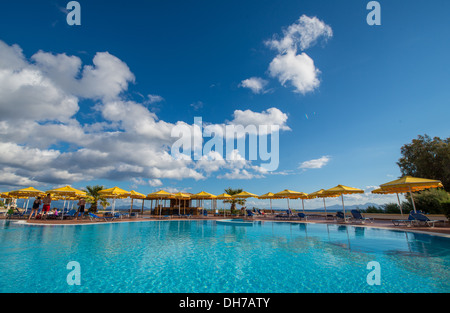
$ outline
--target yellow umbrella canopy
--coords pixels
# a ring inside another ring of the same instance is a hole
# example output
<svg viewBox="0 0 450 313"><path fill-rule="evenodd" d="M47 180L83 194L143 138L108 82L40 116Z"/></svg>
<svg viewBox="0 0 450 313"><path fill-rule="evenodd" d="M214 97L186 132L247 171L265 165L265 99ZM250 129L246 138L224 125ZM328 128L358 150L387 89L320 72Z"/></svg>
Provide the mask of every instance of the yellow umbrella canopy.
<svg viewBox="0 0 450 313"><path fill-rule="evenodd" d="M305 196L306 196L306 194L302 192L293 191L291 190L286 189L282 191L275 194L275 196L277 196L281 198L285 198L296 199L301 198Z"/></svg>
<svg viewBox="0 0 450 313"><path fill-rule="evenodd" d="M381 191L392 191L392 193L405 193L409 192L410 194L411 200L413 204L414 212L416 212L415 202L411 193L432 188L439 188L443 187L441 181L437 180L428 179L409 176L405 176L401 178L381 185L380 186Z"/></svg>
<svg viewBox="0 0 450 313"><path fill-rule="evenodd" d="M401 213L402 216L403 214L403 212L401 203L399 198L398 193L403 193L397 189L385 189L379 188L372 191L373 194L394 194L394 192L397 196L399 206Z"/></svg>
<svg viewBox="0 0 450 313"><path fill-rule="evenodd" d="M321 198L323 199L325 214L326 214L327 214L327 210L326 207L325 198L330 197L339 197L339 194L327 194L325 190L323 189L318 190L318 191L308 194L308 196L310 199L317 198ZM327 215L326 215L326 219L327 217Z"/></svg>
<svg viewBox="0 0 450 313"><path fill-rule="evenodd" d="M218 198L215 195L208 193L204 191L201 192L193 195L192 194L192 198L195 199L213 199Z"/></svg>
<svg viewBox="0 0 450 313"><path fill-rule="evenodd" d="M308 195L302 192L299 192L286 189L282 191L274 194L277 196L281 198L286 198L287 200L288 205L288 209L290 209L289 200L290 199L298 199L300 198L305 199L307 196Z"/></svg>
<svg viewBox="0 0 450 313"><path fill-rule="evenodd" d="M58 188L46 191L47 195L49 193L53 196L58 196L62 197L66 196L69 197L82 196L86 196L86 192L76 189L70 186L66 186L64 187Z"/></svg>
<svg viewBox="0 0 450 313"><path fill-rule="evenodd" d="M160 191L148 194L147 197L147 198L154 199L162 199L173 198L174 196L175 195L169 192L163 191L165 190L160 190Z"/></svg>
<svg viewBox="0 0 450 313"><path fill-rule="evenodd" d="M196 194L192 195L191 199L200 199L198 200L211 199L209 200L217 199L217 197L215 195L208 193L204 191L203 191ZM203 203L201 203L201 207L203 207ZM211 207L212 205L212 200L211 202ZM201 202L203 202L202 200Z"/></svg>
<svg viewBox="0 0 450 313"><path fill-rule="evenodd" d="M219 195L215 198L219 200L225 200L232 199L232 196L226 193L223 193ZM225 202L223 201L223 206L224 216L226 215L225 210Z"/></svg>
<svg viewBox="0 0 450 313"><path fill-rule="evenodd" d="M163 190L159 190L159 191L148 194L146 199L153 199L157 200L168 199L174 198L174 194ZM161 217L161 211L163 210L159 210L160 215Z"/></svg>
<svg viewBox="0 0 450 313"><path fill-rule="evenodd" d="M28 188L21 189L12 191L8 193L10 196L14 197L18 196L23 197L33 197L40 196L44 195L44 192L36 189L32 187L28 187Z"/></svg>
<svg viewBox="0 0 450 313"><path fill-rule="evenodd" d="M232 196L226 193L223 193L217 196L215 197L220 200L224 200L231 199L232 197Z"/></svg>
<svg viewBox="0 0 450 313"><path fill-rule="evenodd" d="M131 196L131 193L118 187L112 187L114 188L104 189L99 191L98 194L105 198L112 198L113 200L112 211L114 214L115 208L115 200L117 199L121 199L126 198Z"/></svg>
<svg viewBox="0 0 450 313"><path fill-rule="evenodd" d="M253 198L258 198L258 195L244 191L241 192L237 194L232 195L233 198L250 198L255 197Z"/></svg>
<svg viewBox="0 0 450 313"><path fill-rule="evenodd" d="M341 195L345 194L364 193L364 190L356 188L346 186L342 185L336 185L338 186L325 190L325 192L324 193L328 195L333 194Z"/></svg>
<svg viewBox="0 0 450 313"><path fill-rule="evenodd" d="M137 192L133 190L131 190L130 193L129 197L133 199L144 199L146 196L144 194Z"/></svg>
<svg viewBox="0 0 450 313"><path fill-rule="evenodd" d="M114 188L104 189L97 192L105 198L126 198L131 196L131 193L118 187L112 187Z"/></svg>
<svg viewBox="0 0 450 313"><path fill-rule="evenodd" d="M380 184L380 188L385 189L407 189L408 191L412 190L412 192L432 188L436 188L443 187L441 181L429 179L412 177L410 176L405 176L401 178L381 185Z"/></svg>
<svg viewBox="0 0 450 313"><path fill-rule="evenodd" d="M258 199L269 199L270 201L270 207L272 213L272 199L279 199L281 198L277 196L276 197L274 193L270 192L267 193L259 196L258 195Z"/></svg>
<svg viewBox="0 0 450 313"><path fill-rule="evenodd" d="M129 197L131 198L130 213L130 214L132 213L133 205L133 200L136 199L140 199L144 200L146 197L145 195L136 191L132 190L131 190L129 194L130 194ZM144 205L144 201L143 200L142 206Z"/></svg>
<svg viewBox="0 0 450 313"><path fill-rule="evenodd" d="M258 196L258 199L276 199L280 197L276 197L274 193L268 192L268 193Z"/></svg>
<svg viewBox="0 0 450 313"><path fill-rule="evenodd" d="M331 188L324 191L324 195L336 195L341 196L344 216L345 216L345 208L343 195L345 194L349 194L364 193L364 190L356 188L346 186L342 185L338 185L335 187Z"/></svg>
<svg viewBox="0 0 450 313"><path fill-rule="evenodd" d="M174 198L177 199L178 199L178 205L179 213L180 215L181 204L181 200L187 200L191 198L191 195L187 193L179 192L175 194L174 193ZM184 203L184 214L185 212L185 201L183 201Z"/></svg>

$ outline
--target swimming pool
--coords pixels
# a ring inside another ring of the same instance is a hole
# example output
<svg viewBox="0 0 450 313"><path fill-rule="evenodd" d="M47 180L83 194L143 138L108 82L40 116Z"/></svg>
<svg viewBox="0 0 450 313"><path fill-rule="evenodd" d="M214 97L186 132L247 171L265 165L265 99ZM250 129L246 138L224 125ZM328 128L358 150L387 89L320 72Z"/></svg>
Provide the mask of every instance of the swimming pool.
<svg viewBox="0 0 450 313"><path fill-rule="evenodd" d="M221 225L213 221L193 221L157 221L68 226L30 226L7 221L0 221L0 292L152 292L165 293L230 292L263 293L282 292L450 292L450 238L382 229L348 226L278 222L266 222L256 223L251 227ZM69 285L67 264L75 260L80 266L81 285ZM380 285L368 285L367 277L371 271L366 265L374 260L380 264Z"/></svg>

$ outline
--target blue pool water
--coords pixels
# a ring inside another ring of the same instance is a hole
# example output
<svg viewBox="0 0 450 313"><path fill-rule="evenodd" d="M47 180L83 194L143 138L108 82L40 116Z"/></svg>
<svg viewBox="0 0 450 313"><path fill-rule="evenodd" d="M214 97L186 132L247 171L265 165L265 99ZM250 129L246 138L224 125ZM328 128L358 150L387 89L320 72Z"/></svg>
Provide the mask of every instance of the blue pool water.
<svg viewBox="0 0 450 313"><path fill-rule="evenodd" d="M450 292L450 238L371 228L318 224L299 224L280 222L270 222L256 223L251 227L217 224L213 221L167 221L68 226L38 226L22 225L14 222L0 221L0 292L165 292L257 292ZM81 285L68 285L67 278L73 268L67 269L67 264L73 260L80 264ZM369 285L366 278L373 268L367 269L367 264L373 260L380 264L380 285Z"/></svg>

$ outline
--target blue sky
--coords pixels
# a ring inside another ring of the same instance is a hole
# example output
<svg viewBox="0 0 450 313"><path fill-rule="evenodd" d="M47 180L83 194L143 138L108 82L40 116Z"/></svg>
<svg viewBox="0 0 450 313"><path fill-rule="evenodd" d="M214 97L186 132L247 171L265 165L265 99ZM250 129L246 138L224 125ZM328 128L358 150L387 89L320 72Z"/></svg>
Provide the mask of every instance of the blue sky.
<svg viewBox="0 0 450 313"><path fill-rule="evenodd" d="M227 187L241 188L257 194L291 189L308 193L340 184L370 190L401 175L396 163L400 156L400 147L421 134L448 138L450 62L448 57L450 48L450 3L446 1L381 1L381 26L370 26L366 23L367 1L131 1L81 1L81 26L69 26L66 22L66 1L2 1L0 7L0 72L4 87L0 89L0 123L2 151L11 151L1 157L0 183L2 192L30 185L43 189L69 184L78 187L96 184L121 187L147 193L161 189L185 191L195 193L204 190L218 195ZM179 123L194 124L194 117L201 117L204 123L218 126L253 120L269 120L283 128L279 135L279 168L273 172L263 172L258 161L225 162L217 159L205 163L176 161L162 151L172 144L170 129ZM368 195L349 197L349 203L386 202L395 198ZM274 49L274 43L289 38L289 28L300 27L293 44L285 50ZM244 80L263 81L262 88L246 88ZM320 32L314 40L306 42L312 30ZM293 59L285 58L291 52Z"/></svg>

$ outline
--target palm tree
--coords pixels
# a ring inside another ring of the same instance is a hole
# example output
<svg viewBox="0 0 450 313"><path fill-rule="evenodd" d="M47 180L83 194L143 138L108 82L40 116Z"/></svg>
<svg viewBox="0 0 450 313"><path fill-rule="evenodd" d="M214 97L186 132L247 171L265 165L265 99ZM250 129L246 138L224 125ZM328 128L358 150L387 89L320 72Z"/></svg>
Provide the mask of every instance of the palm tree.
<svg viewBox="0 0 450 313"><path fill-rule="evenodd" d="M232 198L234 199L230 199L224 200L224 203L231 203L231 209L230 207L231 214L235 214L236 209L236 205L238 204L242 206L245 205L246 201L245 199L238 199ZM227 194L231 195L231 196L239 193L243 191L243 189L236 189L229 188L225 189L225 191Z"/></svg>
<svg viewBox="0 0 450 313"><path fill-rule="evenodd" d="M100 205L102 206L103 210L107 208L110 204L106 199L100 199Z"/></svg>
<svg viewBox="0 0 450 313"><path fill-rule="evenodd" d="M104 187L99 185L94 185L96 186L86 186L85 192L86 192L88 196L90 196L87 200L87 202L91 203L91 207L90 207L89 211L92 212L96 213L98 208L98 201L106 201L99 193L99 191L104 189Z"/></svg>

